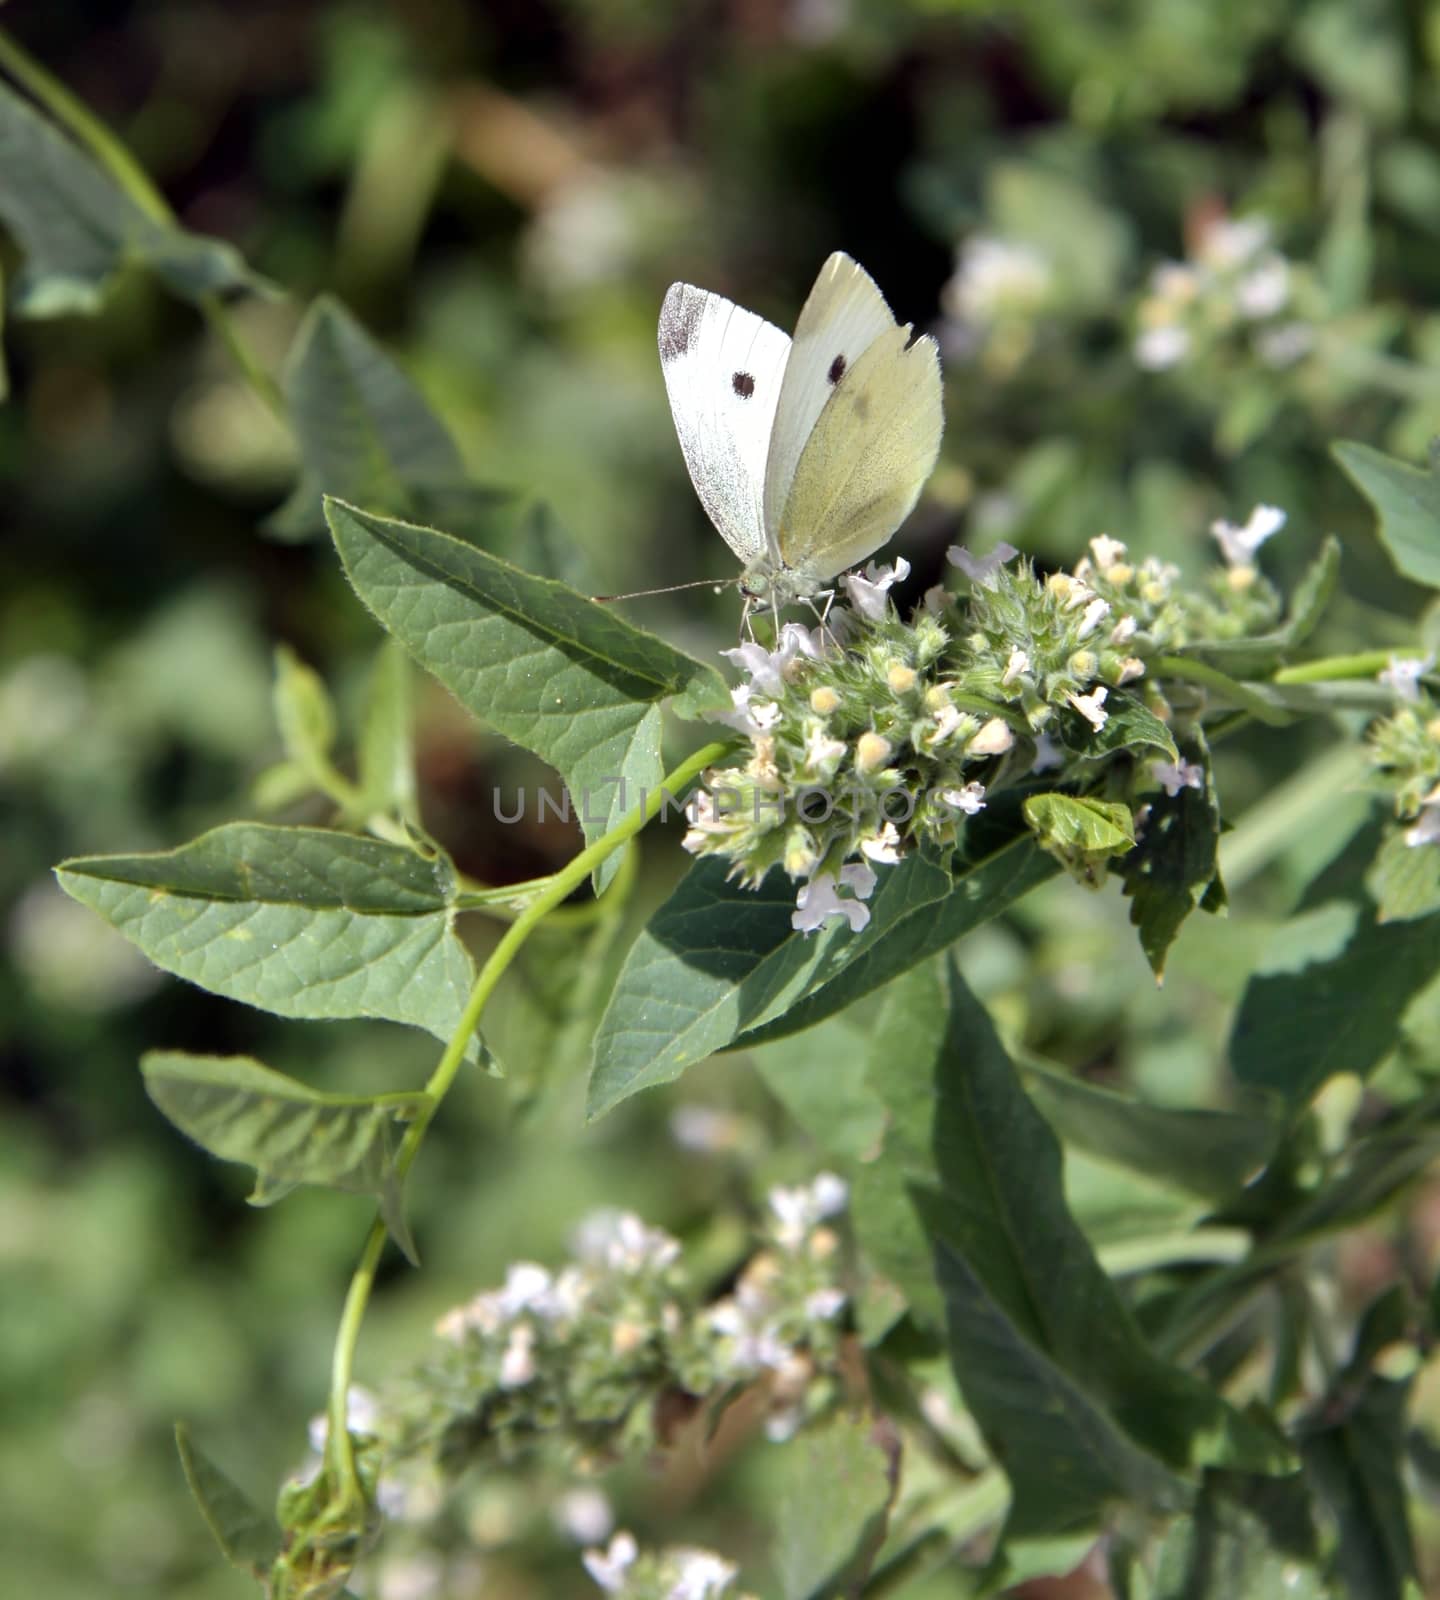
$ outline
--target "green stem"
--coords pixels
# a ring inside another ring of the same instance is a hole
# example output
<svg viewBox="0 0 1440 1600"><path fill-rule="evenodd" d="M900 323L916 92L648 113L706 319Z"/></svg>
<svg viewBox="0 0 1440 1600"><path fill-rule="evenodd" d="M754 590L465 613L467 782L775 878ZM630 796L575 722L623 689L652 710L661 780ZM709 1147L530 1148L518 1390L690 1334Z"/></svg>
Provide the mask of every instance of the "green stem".
<svg viewBox="0 0 1440 1600"><path fill-rule="evenodd" d="M1195 659L1170 655L1158 658L1153 664L1156 674L1183 679L1213 689L1228 700L1252 713L1257 719L1270 725L1282 725L1292 720L1287 714L1254 688L1241 683L1208 664Z"/></svg>
<svg viewBox="0 0 1440 1600"><path fill-rule="evenodd" d="M94 157L146 218L164 229L178 225L172 208L142 166L114 133L62 84L0 28L0 66ZM199 297L198 307L254 392L280 420L288 426L288 412L280 388L262 368L244 342L221 299L212 293Z"/></svg>
<svg viewBox="0 0 1440 1600"><path fill-rule="evenodd" d="M1001 1518L1010 1503L1010 1485L999 1467L989 1467L934 1509L932 1526L878 1569L863 1589L864 1600L885 1600L908 1591L916 1578L950 1558L951 1554Z"/></svg>
<svg viewBox="0 0 1440 1600"><path fill-rule="evenodd" d="M1242 1228L1217 1226L1181 1230L1171 1233L1119 1242L1097 1248L1097 1256L1104 1270L1112 1276L1127 1275L1179 1262L1235 1262L1244 1258L1251 1247L1251 1235Z"/></svg>
<svg viewBox="0 0 1440 1600"><path fill-rule="evenodd" d="M1279 669L1272 677L1275 684L1306 684L1347 679L1370 679L1389 666L1391 659L1398 652L1386 650L1376 650L1346 655L1324 658Z"/></svg>
<svg viewBox="0 0 1440 1600"><path fill-rule="evenodd" d="M1321 337L1316 352L1335 370L1347 376L1359 379L1385 392L1411 400L1434 401L1440 394L1440 372L1387 353L1370 350L1329 337Z"/></svg>
<svg viewBox="0 0 1440 1600"><path fill-rule="evenodd" d="M709 744L682 762L633 812L554 875L545 891L532 901L506 931L479 972L459 1022L425 1088L426 1104L406 1130L395 1159L396 1180L403 1183L433 1118L460 1069L469 1043L493 990L535 927L589 878L595 868L639 833L663 806L709 766L723 758L733 746L726 742ZM359 1333L386 1238L385 1224L378 1217L371 1227L346 1296L332 1361L327 1456L347 1498L361 1496L347 1424L347 1403Z"/></svg>

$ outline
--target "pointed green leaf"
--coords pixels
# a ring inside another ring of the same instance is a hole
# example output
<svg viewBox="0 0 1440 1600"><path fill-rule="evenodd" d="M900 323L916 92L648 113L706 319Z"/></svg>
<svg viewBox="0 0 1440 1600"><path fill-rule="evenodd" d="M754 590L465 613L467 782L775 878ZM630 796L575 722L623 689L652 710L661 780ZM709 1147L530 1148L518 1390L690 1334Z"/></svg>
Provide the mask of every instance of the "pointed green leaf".
<svg viewBox="0 0 1440 1600"><path fill-rule="evenodd" d="M841 1416L818 1428L807 1429L779 1450L776 1490L775 1563L784 1600L810 1600L856 1593L883 1538L885 1513L892 1494L892 1461L877 1439L874 1421Z"/></svg>
<svg viewBox="0 0 1440 1600"><path fill-rule="evenodd" d="M685 1069L719 1050L761 1044L819 1023L1006 909L1056 870L1026 837L951 875L919 853L880 873L867 928L855 935L839 922L806 936L792 927L796 885L774 870L755 891L728 879L723 861L698 862L634 942L597 1035L587 1114L597 1118L634 1092L676 1079Z"/></svg>
<svg viewBox="0 0 1440 1600"><path fill-rule="evenodd" d="M664 776L660 756L661 706L669 700L680 715L693 715L730 699L718 674L556 581L534 577L448 534L380 517L331 500L326 509L340 556L359 595L383 625L480 720L560 770L587 840L593 841L618 823ZM604 881L619 863L613 857Z"/></svg>
<svg viewBox="0 0 1440 1600"><path fill-rule="evenodd" d="M1126 855L1135 845L1134 824L1130 808L1122 803L1052 792L1027 796L1022 807L1024 818L1035 834L1039 844L1081 882L1092 885L1102 878L1108 858Z"/></svg>
<svg viewBox="0 0 1440 1600"><path fill-rule="evenodd" d="M16 308L25 316L48 316L95 312L111 276L126 262L143 262L177 295L193 301L210 294L259 285L237 252L229 245L161 224L141 210L92 159L4 83L0 81L0 220L12 233L26 261L15 290Z"/></svg>
<svg viewBox="0 0 1440 1600"><path fill-rule="evenodd" d="M1371 504L1379 518L1378 535L1399 573L1430 588L1440 588L1440 483L1434 459L1424 472L1359 442L1340 441L1331 446L1334 457Z"/></svg>
<svg viewBox="0 0 1440 1600"><path fill-rule="evenodd" d="M1085 754L1108 753L1119 750L1156 750L1172 761L1178 759L1173 733L1137 696L1115 691L1108 699L1105 707L1107 714L1104 726L1098 730L1090 730L1082 748Z"/></svg>
<svg viewBox="0 0 1440 1600"><path fill-rule="evenodd" d="M1239 1415L1205 1384L1153 1354L1064 1204L1059 1143L1025 1096L987 1016L952 968L946 988L932 966L917 969L892 987L872 1054L871 1082L892 1113L883 1150L858 1177L853 1211L863 1250L901 1286L921 1324L945 1324L957 1383L1013 1484L1010 1531L1024 1537L1072 1530L1097 1520L1107 1505L1122 1500L1163 1509L1184 1504L1186 1470L1208 1464L1236 1465L1251 1471L1285 1471L1293 1464L1279 1436Z"/></svg>
<svg viewBox="0 0 1440 1600"><path fill-rule="evenodd" d="M1414 847L1407 844L1404 829L1394 829L1386 836L1366 877L1366 888L1375 902L1379 922L1409 921L1430 916L1440 911L1440 850L1426 846Z"/></svg>
<svg viewBox="0 0 1440 1600"><path fill-rule="evenodd" d="M317 788L325 789L332 770L329 758L336 737L336 722L332 703L324 681L287 646L279 646L275 653L276 675L273 697L276 720L287 758L308 775Z"/></svg>
<svg viewBox="0 0 1440 1600"><path fill-rule="evenodd" d="M280 538L302 539L325 533L322 497L332 495L402 515L452 518L472 526L485 510L509 498L468 483L459 451L447 429L398 365L337 300L323 295L312 304L297 335L282 378L282 387L300 446L302 476L295 490L266 526Z"/></svg>
<svg viewBox="0 0 1440 1600"><path fill-rule="evenodd" d="M1378 827L1363 828L1307 891L1296 914L1276 932L1267 958L1247 984L1230 1037L1231 1066L1241 1082L1279 1093L1291 1108L1306 1104L1325 1080L1344 1071L1366 1078L1395 1047L1407 1005L1440 971L1440 914L1381 923L1364 881L1376 848Z"/></svg>
<svg viewBox="0 0 1440 1600"><path fill-rule="evenodd" d="M267 1572L280 1549L281 1533L274 1520L263 1515L234 1483L197 1448L183 1422L175 1425L176 1445L189 1489L221 1552L231 1564L259 1578Z"/></svg>
<svg viewBox="0 0 1440 1600"><path fill-rule="evenodd" d="M1163 977L1167 955L1187 917L1207 900L1218 880L1220 813L1207 753L1201 745L1187 742L1181 760L1202 766L1202 788L1183 786L1173 795L1162 793L1149 800L1136 848L1125 857L1119 868L1130 902L1130 921L1138 929L1141 946L1157 979Z"/></svg>
<svg viewBox="0 0 1440 1600"><path fill-rule="evenodd" d="M106 918L160 967L213 992L287 1017L311 1019L373 1017L413 1024L448 1040L459 1020L473 980L472 962L454 931L454 874L448 862L379 841L320 829L234 823L216 829L175 850L145 855L80 858L61 864L56 875L65 891Z"/></svg>
<svg viewBox="0 0 1440 1600"><path fill-rule="evenodd" d="M364 1098L320 1093L248 1057L209 1057L154 1050L142 1058L141 1067L150 1100L181 1131L218 1159L253 1166L258 1176L251 1203L271 1205L296 1185L305 1184L375 1196L387 1227L404 1253L414 1263L416 1253L403 1216L399 1179L394 1168L399 1123L410 1120L429 1103L423 1093Z"/></svg>

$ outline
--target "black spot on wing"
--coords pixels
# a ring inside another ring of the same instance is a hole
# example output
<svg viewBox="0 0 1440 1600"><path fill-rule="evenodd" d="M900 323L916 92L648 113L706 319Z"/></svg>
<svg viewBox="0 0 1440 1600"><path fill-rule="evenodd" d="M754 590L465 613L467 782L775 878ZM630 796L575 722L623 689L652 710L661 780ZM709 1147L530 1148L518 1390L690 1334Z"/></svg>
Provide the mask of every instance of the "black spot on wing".
<svg viewBox="0 0 1440 1600"><path fill-rule="evenodd" d="M699 324L704 302L703 295L686 285L676 284L669 291L662 306L658 334L659 350L662 362L672 361L684 355L691 347Z"/></svg>
<svg viewBox="0 0 1440 1600"><path fill-rule="evenodd" d="M827 377L829 382L832 386L838 384L846 369L846 358L842 352L835 356L828 370Z"/></svg>
<svg viewBox="0 0 1440 1600"><path fill-rule="evenodd" d="M732 375L732 387L735 394L742 398L749 399L755 391L755 379L750 373L738 371Z"/></svg>

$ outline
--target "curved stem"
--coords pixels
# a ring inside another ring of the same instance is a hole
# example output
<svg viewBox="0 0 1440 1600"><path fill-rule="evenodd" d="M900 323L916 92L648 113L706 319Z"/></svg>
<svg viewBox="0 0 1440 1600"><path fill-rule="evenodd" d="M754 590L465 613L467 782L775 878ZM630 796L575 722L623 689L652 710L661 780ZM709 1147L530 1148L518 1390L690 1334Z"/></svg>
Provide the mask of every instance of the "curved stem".
<svg viewBox="0 0 1440 1600"><path fill-rule="evenodd" d="M1282 725L1292 720L1285 712L1254 687L1245 685L1204 662L1186 657L1168 655L1158 658L1153 664L1157 675L1166 675L1197 683L1214 690L1235 704L1244 708L1261 721L1271 725Z"/></svg>
<svg viewBox="0 0 1440 1600"><path fill-rule="evenodd" d="M1282 668L1274 673L1272 681L1277 684L1305 684L1348 679L1370 679L1389 666L1392 657L1400 653L1388 650L1375 650L1347 655L1324 658Z"/></svg>
<svg viewBox="0 0 1440 1600"><path fill-rule="evenodd" d="M733 748L731 741L708 744L679 765L644 802L605 835L577 855L549 880L549 886L526 907L503 935L476 978L460 1020L425 1087L426 1103L404 1133L395 1161L396 1182L402 1182L415 1159L429 1125L461 1067L468 1044L495 987L534 928L590 876L591 872L643 829L665 803ZM378 1217L371 1227L347 1293L332 1359L327 1456L347 1497L361 1495L347 1424L347 1402L359 1332L386 1239L385 1224Z"/></svg>
<svg viewBox="0 0 1440 1600"><path fill-rule="evenodd" d="M128 149L103 122L31 56L6 32L0 29L0 66L94 157L138 210L151 222L164 229L178 226L174 213L160 190ZM200 296L195 303L253 391L280 420L288 426L288 410L278 385L261 367L245 343L221 299L213 293Z"/></svg>

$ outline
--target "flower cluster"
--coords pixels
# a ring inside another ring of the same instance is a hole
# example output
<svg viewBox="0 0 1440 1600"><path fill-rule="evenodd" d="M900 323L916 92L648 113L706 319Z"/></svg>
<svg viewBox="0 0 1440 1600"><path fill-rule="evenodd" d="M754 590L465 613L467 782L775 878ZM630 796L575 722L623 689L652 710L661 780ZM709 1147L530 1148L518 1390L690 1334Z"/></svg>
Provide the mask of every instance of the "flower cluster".
<svg viewBox="0 0 1440 1600"><path fill-rule="evenodd" d="M1403 835L1411 847L1440 843L1440 707L1421 686L1421 680L1434 664L1433 655L1422 658L1392 657L1389 667L1380 673L1380 680L1393 689L1401 703L1392 715L1373 724L1368 734L1368 754L1378 787L1393 796L1396 815L1409 825Z"/></svg>
<svg viewBox="0 0 1440 1600"><path fill-rule="evenodd" d="M1194 640L1243 638L1275 624L1280 599L1253 564L1257 549L1285 520L1275 508L1258 507L1244 526L1217 522L1213 531L1227 562L1202 585L1182 582L1179 568L1152 558L1134 562L1120 540L1099 536L1073 571L1042 578L1006 544L982 559L953 548L949 558L969 579L968 596L932 589L908 624L896 617L886 591L908 574L908 563L851 574L844 580L851 608L833 608L819 628L784 625L770 650L752 640L727 654L746 675L722 720L749 737L748 760L706 773L705 786L691 801L685 845L693 854L722 856L742 881L753 886L778 865L798 884L794 927L808 933L841 918L856 932L866 926L878 872L914 850L946 851L962 843L965 827L999 790L1050 767L1071 778L1118 748L1106 726L1115 712L1134 700L1167 721L1172 711L1146 663Z"/></svg>
<svg viewBox="0 0 1440 1600"><path fill-rule="evenodd" d="M1034 246L989 234L976 234L964 242L957 251L956 270L942 292L942 306L949 320L946 343L951 353L962 356L983 355L989 367L1003 373L1020 364L1032 346L1036 321L1056 305L1060 283L1053 262Z"/></svg>
<svg viewBox="0 0 1440 1600"><path fill-rule="evenodd" d="M1134 356L1139 367L1158 372L1243 341L1264 366L1288 368L1308 354L1314 343L1313 324L1295 314L1297 271L1272 245L1270 227L1262 217L1235 219L1220 216L1202 226L1190 258L1183 262L1163 262L1153 271L1148 292L1138 306Z"/></svg>
<svg viewBox="0 0 1440 1600"><path fill-rule="evenodd" d="M746 1596L735 1594L731 1588L738 1569L713 1552L693 1547L670 1547L655 1553L642 1553L633 1535L621 1530L610 1541L608 1547L588 1549L582 1558L586 1570L604 1592L633 1600L718 1600L722 1595L734 1600L747 1600Z"/></svg>

